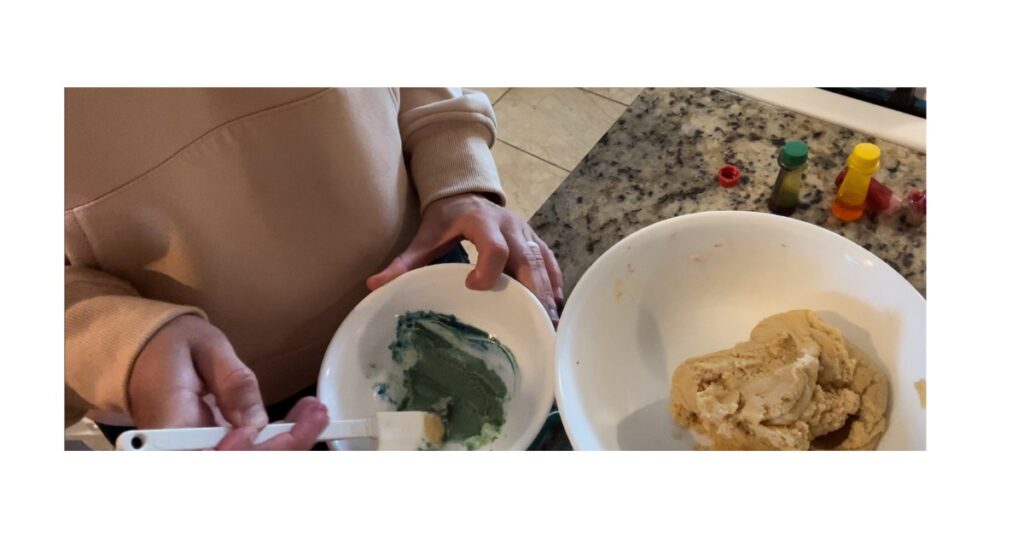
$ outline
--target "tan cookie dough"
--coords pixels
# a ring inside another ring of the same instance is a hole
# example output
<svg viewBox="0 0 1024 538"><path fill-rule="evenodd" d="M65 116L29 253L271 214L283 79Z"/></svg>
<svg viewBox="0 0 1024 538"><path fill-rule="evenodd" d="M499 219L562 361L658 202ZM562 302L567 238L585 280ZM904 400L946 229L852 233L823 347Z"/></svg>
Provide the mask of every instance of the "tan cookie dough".
<svg viewBox="0 0 1024 538"><path fill-rule="evenodd" d="M881 371L863 352L848 342L838 329L825 323L811 310L794 310L766 318L755 326L748 340L728 349L684 361L675 371L672 381L670 411L678 424L691 428L710 439L712 448L722 450L809 450L816 438L829 448L870 450L875 448L886 426L885 413L888 395L887 383Z"/></svg>

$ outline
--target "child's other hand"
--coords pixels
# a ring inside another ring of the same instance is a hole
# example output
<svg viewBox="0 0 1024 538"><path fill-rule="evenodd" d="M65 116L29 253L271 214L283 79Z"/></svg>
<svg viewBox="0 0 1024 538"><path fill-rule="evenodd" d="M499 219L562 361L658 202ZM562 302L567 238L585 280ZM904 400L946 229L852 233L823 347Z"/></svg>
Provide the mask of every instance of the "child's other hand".
<svg viewBox="0 0 1024 538"><path fill-rule="evenodd" d="M367 285L371 292L406 272L425 265L451 249L464 237L476 247L478 254L477 268L468 275L466 283L469 288L482 290L492 288L503 271L513 276L533 292L548 312L552 321L557 324L558 318L557 303L564 300L562 288L563 280L560 268L551 250L522 218L477 194L461 194L437 200L429 205L423 213L418 231L409 247L386 268L368 280Z"/></svg>
<svg viewBox="0 0 1024 538"><path fill-rule="evenodd" d="M218 412L234 430L221 442L220 449L254 449L309 450L328 423L326 409L313 398L302 399L293 409L288 418L297 424L292 430L254 446L252 442L256 435L268 422L255 374L238 358L229 342L221 331L200 317L187 315L169 322L152 337L138 357L129 380L129 395L131 415L137 428L201 427L218 425L213 410L202 398L207 394L212 394Z"/></svg>

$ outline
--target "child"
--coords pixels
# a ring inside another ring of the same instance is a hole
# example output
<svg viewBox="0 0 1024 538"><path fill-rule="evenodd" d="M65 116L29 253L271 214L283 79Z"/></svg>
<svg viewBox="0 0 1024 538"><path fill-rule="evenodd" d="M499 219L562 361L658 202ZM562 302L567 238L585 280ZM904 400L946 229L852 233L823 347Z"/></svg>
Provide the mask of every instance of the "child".
<svg viewBox="0 0 1024 538"><path fill-rule="evenodd" d="M204 426L223 422L234 427L218 448L309 449L327 423L326 409L312 397L296 399L314 383L326 345L346 314L371 290L450 251L464 237L480 252L477 267L467 278L467 287L487 290L505 270L532 289L557 322L556 301L562 301L561 274L552 252L524 221L502 207L505 200L489 148L495 141L495 116L485 94L455 89L67 89L65 96L65 344L66 424L86 414L105 425L146 428ZM286 420L297 422L292 431L254 447L252 440L269 419L265 403L291 406Z"/></svg>

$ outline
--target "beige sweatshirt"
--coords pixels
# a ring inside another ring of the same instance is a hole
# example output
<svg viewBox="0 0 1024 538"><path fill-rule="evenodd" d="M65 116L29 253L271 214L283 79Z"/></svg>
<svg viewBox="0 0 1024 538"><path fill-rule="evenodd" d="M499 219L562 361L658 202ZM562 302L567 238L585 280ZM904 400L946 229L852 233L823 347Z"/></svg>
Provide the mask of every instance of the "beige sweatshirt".
<svg viewBox="0 0 1024 538"><path fill-rule="evenodd" d="M90 408L104 420L121 423L131 413L126 388L134 361L150 337L168 321L188 313L205 316L225 333L240 356L257 374L266 404L276 402L315 382L324 349L345 316L366 294L365 280L383 267L407 245L416 229L420 210L435 199L465 192L482 192L504 201L490 148L495 139L495 117L486 95L454 89L68 89L65 93L65 346L66 422L77 420Z"/></svg>

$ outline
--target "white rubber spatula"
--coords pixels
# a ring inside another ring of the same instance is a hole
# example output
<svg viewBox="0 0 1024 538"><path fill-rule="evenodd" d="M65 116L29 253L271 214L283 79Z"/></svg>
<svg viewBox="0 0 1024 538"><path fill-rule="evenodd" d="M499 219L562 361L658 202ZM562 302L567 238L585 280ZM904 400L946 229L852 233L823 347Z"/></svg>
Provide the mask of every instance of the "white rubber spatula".
<svg viewBox="0 0 1024 538"><path fill-rule="evenodd" d="M375 418L331 421L319 437L319 441L359 438L377 438L379 450L414 450L439 446L444 436L444 425L436 414L414 411L398 412L378 412ZM213 449L230 430L225 427L202 427L198 428L176 428L126 431L117 437L115 449L128 451L151 450L192 450ZM258 444L276 435L290 431L294 423L273 423L261 430L254 441Z"/></svg>

